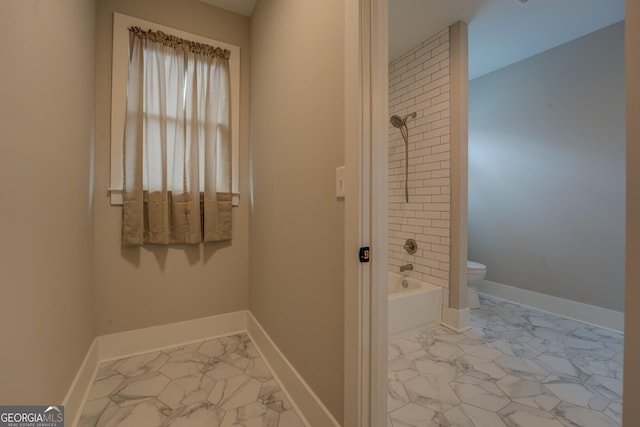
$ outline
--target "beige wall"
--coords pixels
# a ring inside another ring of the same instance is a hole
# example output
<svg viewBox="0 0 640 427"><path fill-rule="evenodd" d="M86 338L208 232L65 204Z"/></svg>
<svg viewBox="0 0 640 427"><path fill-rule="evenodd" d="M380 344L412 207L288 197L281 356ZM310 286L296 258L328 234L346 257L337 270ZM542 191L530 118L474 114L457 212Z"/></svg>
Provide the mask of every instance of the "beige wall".
<svg viewBox="0 0 640 427"><path fill-rule="evenodd" d="M626 65L627 163L627 221L625 319L625 337L623 426L630 427L640 425L640 407L637 403L640 392L640 309L640 262L640 197L640 122L638 118L640 114L640 2L633 0L626 0L626 23L625 27Z"/></svg>
<svg viewBox="0 0 640 427"><path fill-rule="evenodd" d="M95 42L95 2L86 0L37 1L33 0L9 0L0 2L0 49L3 53L0 84L0 128L2 132L0 147L0 270L1 274L0 323L0 403L5 404L60 404L93 338L91 283L92 279L91 164L93 137Z"/></svg>
<svg viewBox="0 0 640 427"><path fill-rule="evenodd" d="M341 0L317 2L293 0L263 0L258 3L252 19L252 98L252 148L251 153L254 194L251 221L250 309L288 359L338 420L343 419L343 341L344 205L335 196L335 168L344 162L344 40L343 35L344 5Z"/></svg>
<svg viewBox="0 0 640 427"><path fill-rule="evenodd" d="M95 288L97 333L102 334L168 323L246 309L248 305L248 160L249 62L249 18L215 8L195 0L101 0L98 5L97 36L96 189L95 212ZM240 179L241 205L233 210L233 239L231 244L209 244L202 246L125 248L121 246L121 206L111 206L106 191L109 185L110 144L111 53L112 16L114 11L118 12L240 46L241 50Z"/></svg>

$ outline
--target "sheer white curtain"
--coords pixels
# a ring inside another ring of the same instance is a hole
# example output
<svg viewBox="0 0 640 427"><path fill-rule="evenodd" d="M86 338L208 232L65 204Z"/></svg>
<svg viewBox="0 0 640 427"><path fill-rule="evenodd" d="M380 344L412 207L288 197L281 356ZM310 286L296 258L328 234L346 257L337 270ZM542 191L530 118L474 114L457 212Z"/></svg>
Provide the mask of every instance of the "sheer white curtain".
<svg viewBox="0 0 640 427"><path fill-rule="evenodd" d="M231 152L229 75L228 51L179 39L162 33L130 28L130 59L124 144L123 245L186 243L231 240Z"/></svg>

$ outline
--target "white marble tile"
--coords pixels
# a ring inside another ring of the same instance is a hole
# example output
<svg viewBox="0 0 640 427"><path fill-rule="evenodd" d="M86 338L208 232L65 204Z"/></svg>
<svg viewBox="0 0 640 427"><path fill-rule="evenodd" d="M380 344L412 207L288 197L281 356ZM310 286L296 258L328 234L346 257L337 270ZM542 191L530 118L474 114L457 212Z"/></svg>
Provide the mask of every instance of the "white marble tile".
<svg viewBox="0 0 640 427"><path fill-rule="evenodd" d="M578 337L569 336L563 343L568 347L573 349L586 350L604 350L603 346L600 342L587 339L583 339Z"/></svg>
<svg viewBox="0 0 640 427"><path fill-rule="evenodd" d="M244 370L237 368L226 363L221 361L213 360L209 362L209 369L206 373L206 375L216 380L220 380L243 374Z"/></svg>
<svg viewBox="0 0 640 427"><path fill-rule="evenodd" d="M565 402L576 405L601 411L605 409L612 401L597 393L590 391L585 385L576 383L565 382L561 380L555 380L551 382L545 382L544 386L556 396Z"/></svg>
<svg viewBox="0 0 640 427"><path fill-rule="evenodd" d="M387 372L393 372L403 370L417 370L414 364L414 361L407 359L403 357L399 357L387 361Z"/></svg>
<svg viewBox="0 0 640 427"><path fill-rule="evenodd" d="M165 422L162 427L219 427L226 412L209 402L205 401L182 407L173 412Z"/></svg>
<svg viewBox="0 0 640 427"><path fill-rule="evenodd" d="M455 343L463 341L467 338L472 337L463 333L463 334L453 331L447 328L440 327L429 330L427 334L423 333L419 334L423 337L418 341L424 344L430 345L436 342L442 342Z"/></svg>
<svg viewBox="0 0 640 427"><path fill-rule="evenodd" d="M446 420L449 422L451 427L507 427L498 416L495 412L486 410L469 405L463 403L451 409L445 413Z"/></svg>
<svg viewBox="0 0 640 427"><path fill-rule="evenodd" d="M169 383L170 379L162 374L152 372L147 374L141 375L127 379L114 390L109 396L112 401L120 406L127 406L137 404L142 401L149 400L159 395L162 391Z"/></svg>
<svg viewBox="0 0 640 427"><path fill-rule="evenodd" d="M252 402L256 402L258 398L261 386L261 382L245 375L241 375L218 381L208 397L208 400L227 411L246 405Z"/></svg>
<svg viewBox="0 0 640 427"><path fill-rule="evenodd" d="M504 354L524 359L534 359L540 355L542 351L541 346L534 346L527 343L523 342L500 340L496 340L491 343L491 346L495 348Z"/></svg>
<svg viewBox="0 0 640 427"><path fill-rule="evenodd" d="M160 367L159 371L168 377L174 379L201 373L203 371L209 360L207 356L197 352L191 353L184 353L170 358Z"/></svg>
<svg viewBox="0 0 640 427"><path fill-rule="evenodd" d="M389 342L387 345L387 353L388 359L396 358L401 356L400 350Z"/></svg>
<svg viewBox="0 0 640 427"><path fill-rule="evenodd" d="M416 403L420 405L431 409L438 412L445 412L454 406L458 405L460 401L448 382L440 380L427 378L422 376L419 376L404 383L404 387L411 402Z"/></svg>
<svg viewBox="0 0 640 427"><path fill-rule="evenodd" d="M240 354L241 356L249 358L256 358L260 357L254 345L249 338L247 334L241 334L237 336L240 341L237 350L236 348L236 353Z"/></svg>
<svg viewBox="0 0 640 427"><path fill-rule="evenodd" d="M409 403L409 398L403 384L397 381L387 381L387 412L391 412Z"/></svg>
<svg viewBox="0 0 640 427"><path fill-rule="evenodd" d="M225 337L206 341L199 346L198 352L203 354L209 357L217 357L234 352L237 350L240 344L240 340L237 335L235 336Z"/></svg>
<svg viewBox="0 0 640 427"><path fill-rule="evenodd" d="M430 427L434 425L432 421L436 414L436 412L430 409L412 403L410 403L390 413L391 420L394 427L398 426L419 427Z"/></svg>
<svg viewBox="0 0 640 427"><path fill-rule="evenodd" d="M284 393L275 380L270 380L262 383L258 397L258 401L267 407L281 413L292 409L292 407Z"/></svg>
<svg viewBox="0 0 640 427"><path fill-rule="evenodd" d="M404 340L403 347L389 346L388 377L390 392L390 415L405 408L401 385L412 403L429 409L447 419L427 416L422 420L414 419L412 424L406 424L390 416L389 424L395 427L417 425L424 421L425 425L462 426L557 427L561 425L586 427L574 422L594 408L600 416L594 418L594 422L611 422L620 427L623 340L621 335L595 327L513 304L481 296L481 308L471 312L472 330L458 333L439 327L428 330L416 330L403 337L395 336L392 340ZM425 355L416 358L416 342L422 346ZM450 396L448 388L442 385L450 386L460 403ZM569 414L564 418L556 417L556 413Z"/></svg>
<svg viewBox="0 0 640 427"><path fill-rule="evenodd" d="M279 421L277 427L304 427L304 425L300 419L297 413L292 409L290 409L280 414Z"/></svg>
<svg viewBox="0 0 640 427"><path fill-rule="evenodd" d="M581 327L585 324L577 321L553 315L548 313L542 314L547 317L550 321L556 325L556 328L558 328L569 334Z"/></svg>
<svg viewBox="0 0 640 427"><path fill-rule="evenodd" d="M456 365L464 374L473 376L482 379L493 379L497 380L506 376L507 374L502 368L493 361L491 361L473 356L465 355L456 359Z"/></svg>
<svg viewBox="0 0 640 427"><path fill-rule="evenodd" d="M109 419L120 409L120 407L107 398L101 398L87 401L82 411L82 414L77 427L103 427Z"/></svg>
<svg viewBox="0 0 640 427"><path fill-rule="evenodd" d="M245 370L246 375L257 379L261 381L266 381L272 379L272 375L267 366L263 360L259 358L252 358Z"/></svg>
<svg viewBox="0 0 640 427"><path fill-rule="evenodd" d="M116 369L118 372L127 377L133 377L157 371L170 357L160 352L153 352L129 358L123 361Z"/></svg>
<svg viewBox="0 0 640 427"><path fill-rule="evenodd" d="M115 369L127 359L113 360L115 361L104 362L100 364L96 376L96 380L100 380L106 377L111 376L115 374L120 374Z"/></svg>
<svg viewBox="0 0 640 427"><path fill-rule="evenodd" d="M105 363L101 365L89 395L94 398L85 403L79 423L80 427L130 426L143 427L147 426L210 427L228 426L283 427L303 427L301 421L246 334L241 334L228 337L189 344ZM404 379L409 378L399 372L398 376ZM420 374L414 369L415 375Z"/></svg>
<svg viewBox="0 0 640 427"><path fill-rule="evenodd" d="M493 360L494 362L500 366L504 371L511 375L526 378L528 379L541 380L547 377L549 373L539 366L533 361L525 359L516 358L512 356L503 355Z"/></svg>
<svg viewBox="0 0 640 427"><path fill-rule="evenodd" d="M502 352L496 349L486 346L488 345L482 344L470 345L462 343L459 343L458 346L464 353L481 358L485 359L492 360L504 354Z"/></svg>
<svg viewBox="0 0 640 427"><path fill-rule="evenodd" d="M253 402L231 410L226 413L220 427L278 427L278 424L280 415L274 411L257 402Z"/></svg>
<svg viewBox="0 0 640 427"><path fill-rule="evenodd" d="M524 325L528 323L522 316L519 316L514 313L515 310L504 307L499 305L499 306L494 307L494 313L498 316L503 320L512 325Z"/></svg>
<svg viewBox="0 0 640 427"><path fill-rule="evenodd" d="M400 369L402 370L391 371L387 371L387 377L389 381L395 381L404 382L421 374L417 369Z"/></svg>
<svg viewBox="0 0 640 427"><path fill-rule="evenodd" d="M125 377L115 371L111 371L111 375L105 376L100 379L96 379L93 385L87 398L87 400L92 400L107 396L115 390L121 383L125 381Z"/></svg>
<svg viewBox="0 0 640 427"><path fill-rule="evenodd" d="M127 406L119 409L104 426L106 427L159 427L172 411L157 400L153 399L134 405Z"/></svg>
<svg viewBox="0 0 640 427"><path fill-rule="evenodd" d="M172 380L158 396L158 400L164 403L171 408L175 409L205 401L216 383L216 381L206 376L197 374L187 376Z"/></svg>
<svg viewBox="0 0 640 427"><path fill-rule="evenodd" d="M187 344L162 350L162 352L170 357L181 356L187 354L195 353L202 344L202 342L194 342L196 343Z"/></svg>
<svg viewBox="0 0 640 427"><path fill-rule="evenodd" d="M215 358L216 360L225 362L226 363L243 371L247 369L250 363L253 359L249 357L244 356L238 353L229 353Z"/></svg>
<svg viewBox="0 0 640 427"><path fill-rule="evenodd" d="M414 364L419 373L424 376L431 378L434 378L451 381L462 374L458 369L453 361L432 360L432 359L425 358L423 359L415 360Z"/></svg>
<svg viewBox="0 0 640 427"><path fill-rule="evenodd" d="M511 376L506 376L495 384L513 401L529 406L547 411L551 411L560 401L556 396L547 391L541 383L534 381Z"/></svg>
<svg viewBox="0 0 640 427"><path fill-rule="evenodd" d="M496 412L511 402L500 389L493 382L465 376L458 379L451 384L456 394L462 402L481 408Z"/></svg>
<svg viewBox="0 0 640 427"><path fill-rule="evenodd" d="M437 342L425 349L428 355L445 360L451 360L456 358L465 354L457 345L447 342Z"/></svg>
<svg viewBox="0 0 640 427"><path fill-rule="evenodd" d="M589 374L598 375L618 379L622 379L623 369L622 364L618 363L614 360L603 360L595 359L586 355L578 355L571 360L581 369Z"/></svg>
<svg viewBox="0 0 640 427"><path fill-rule="evenodd" d="M401 356L405 356L423 350L423 348L421 344L415 341L408 340L406 339L398 338L390 340L390 345L395 349L395 353L397 353Z"/></svg>
<svg viewBox="0 0 640 427"><path fill-rule="evenodd" d="M521 427L562 427L563 425L553 415L548 412L532 408L528 406L517 403L511 403L497 413L507 425Z"/></svg>
<svg viewBox="0 0 640 427"><path fill-rule="evenodd" d="M532 335L545 341L549 343L553 343L554 342L559 343L563 342L567 339L567 335L561 331L553 328L536 327L531 331Z"/></svg>
<svg viewBox="0 0 640 427"><path fill-rule="evenodd" d="M568 377L576 379L585 379L589 376L584 373L568 359L557 356L546 354L544 354L535 359L535 362L548 373L562 377Z"/></svg>
<svg viewBox="0 0 640 427"><path fill-rule="evenodd" d="M539 327L554 328L556 328L558 325L550 320L549 317L533 315L528 315L526 317L531 325Z"/></svg>
<svg viewBox="0 0 640 427"><path fill-rule="evenodd" d="M575 427L573 426L588 427L617 427L621 424L616 423L613 419L600 412L566 403L562 403L554 409L553 414L566 426Z"/></svg>
<svg viewBox="0 0 640 427"><path fill-rule="evenodd" d="M623 384L621 380L598 375L593 375L587 382L587 387L597 392L615 402L622 402Z"/></svg>
<svg viewBox="0 0 640 427"><path fill-rule="evenodd" d="M619 425L622 425L622 414L623 408L621 403L613 402L605 409L604 414L606 415L614 421Z"/></svg>

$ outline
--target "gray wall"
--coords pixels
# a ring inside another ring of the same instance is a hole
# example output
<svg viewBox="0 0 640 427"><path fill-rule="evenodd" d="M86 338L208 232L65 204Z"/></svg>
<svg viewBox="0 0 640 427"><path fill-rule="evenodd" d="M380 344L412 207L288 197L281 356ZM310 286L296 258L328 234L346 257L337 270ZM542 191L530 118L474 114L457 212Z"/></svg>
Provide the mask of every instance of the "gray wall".
<svg viewBox="0 0 640 427"><path fill-rule="evenodd" d="M250 65L249 30L250 22L248 18L210 6L197 0L101 0L98 6L96 92L97 100L96 123L95 279L96 309L95 315L98 335L247 309L248 305L249 237L248 158L249 74ZM136 248L121 246L122 206L111 206L106 190L109 186L110 162L111 54L112 15L114 11L203 36L241 46L240 162L239 187L241 194L241 205L233 208L233 241L229 243L165 247L152 245Z"/></svg>
<svg viewBox="0 0 640 427"><path fill-rule="evenodd" d="M250 237L250 310L284 354L338 420L343 419L344 302L344 205L335 196L335 168L344 163L344 5L341 0L313 1L285 0L262 0L256 5L251 28L252 63L251 73L252 167L253 196Z"/></svg>
<svg viewBox="0 0 640 427"><path fill-rule="evenodd" d="M568 299L621 311L624 303L625 165L624 24L619 23L470 82L469 89L469 258L488 265L488 280Z"/></svg>
<svg viewBox="0 0 640 427"><path fill-rule="evenodd" d="M95 1L83 0L10 0L0 2L0 47L3 57L0 73L0 127L2 134L0 145L0 293L0 400L1 404L58 404L62 401L94 337L94 331L91 312L93 305L91 281L93 277L91 166L95 93Z"/></svg>

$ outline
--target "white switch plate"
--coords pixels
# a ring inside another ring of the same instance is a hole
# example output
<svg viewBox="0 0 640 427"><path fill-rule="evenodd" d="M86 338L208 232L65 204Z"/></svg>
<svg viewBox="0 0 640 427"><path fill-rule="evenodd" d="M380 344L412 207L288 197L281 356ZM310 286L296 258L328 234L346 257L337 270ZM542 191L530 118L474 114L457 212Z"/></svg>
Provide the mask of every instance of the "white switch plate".
<svg viewBox="0 0 640 427"><path fill-rule="evenodd" d="M343 198L345 197L344 190L344 177L345 167L341 166L336 168L336 197L339 198Z"/></svg>

